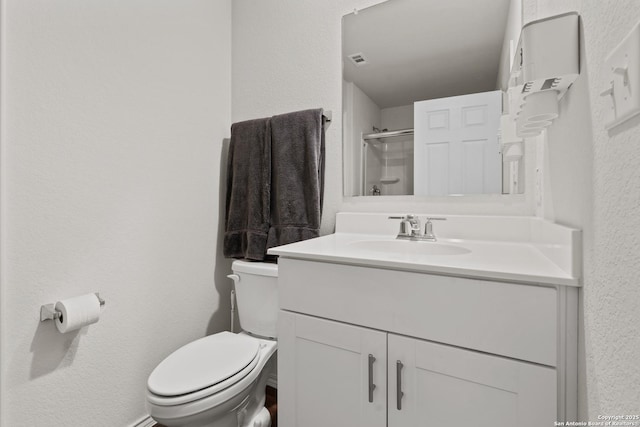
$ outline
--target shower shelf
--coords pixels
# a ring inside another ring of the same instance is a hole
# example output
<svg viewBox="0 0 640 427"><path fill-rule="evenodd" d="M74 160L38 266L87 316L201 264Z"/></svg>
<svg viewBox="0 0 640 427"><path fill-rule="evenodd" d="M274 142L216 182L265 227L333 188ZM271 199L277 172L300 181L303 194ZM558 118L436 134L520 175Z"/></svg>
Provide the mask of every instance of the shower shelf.
<svg viewBox="0 0 640 427"><path fill-rule="evenodd" d="M380 182L383 184L391 184L399 182L401 180L397 177L393 176L384 176L380 178Z"/></svg>

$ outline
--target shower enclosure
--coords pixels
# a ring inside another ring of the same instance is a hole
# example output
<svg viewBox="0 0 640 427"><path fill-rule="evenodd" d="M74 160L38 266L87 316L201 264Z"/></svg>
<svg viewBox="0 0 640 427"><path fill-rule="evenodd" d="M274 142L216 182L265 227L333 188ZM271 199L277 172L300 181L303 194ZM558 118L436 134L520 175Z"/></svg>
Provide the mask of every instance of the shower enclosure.
<svg viewBox="0 0 640 427"><path fill-rule="evenodd" d="M363 186L362 195L406 195L413 194L413 162L414 132L412 128L393 131L379 131L363 135L363 151L362 158L364 163L362 168L363 174Z"/></svg>

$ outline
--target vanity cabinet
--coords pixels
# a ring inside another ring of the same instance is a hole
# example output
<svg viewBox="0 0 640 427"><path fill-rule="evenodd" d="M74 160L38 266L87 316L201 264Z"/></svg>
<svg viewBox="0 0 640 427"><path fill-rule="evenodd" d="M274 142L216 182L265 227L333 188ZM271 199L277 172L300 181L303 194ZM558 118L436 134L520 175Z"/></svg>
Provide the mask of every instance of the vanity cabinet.
<svg viewBox="0 0 640 427"><path fill-rule="evenodd" d="M481 427L537 427L551 425L558 420L576 417L577 289L568 287L486 280L282 257L279 261L279 339L278 360L279 422L280 427L318 426L383 427L470 425Z"/></svg>
<svg viewBox="0 0 640 427"><path fill-rule="evenodd" d="M419 426L437 427L451 425L483 427L529 427L552 426L556 418L556 393L548 393L556 388L556 371L551 368L406 337L388 334L388 427Z"/></svg>
<svg viewBox="0 0 640 427"><path fill-rule="evenodd" d="M281 311L279 316L278 359L278 421L280 426L289 427L365 426L386 427L386 398L387 390L386 367L387 333L327 320ZM375 386L369 395L369 379ZM369 359L369 353L376 359Z"/></svg>
<svg viewBox="0 0 640 427"><path fill-rule="evenodd" d="M548 392L556 387L555 370L551 368L374 330L304 315L280 311L279 362L284 367L279 370L279 421L282 426L322 427L327 426L354 426L395 427L414 426L437 427L445 425L473 425L479 427L536 427L554 424L556 396Z"/></svg>

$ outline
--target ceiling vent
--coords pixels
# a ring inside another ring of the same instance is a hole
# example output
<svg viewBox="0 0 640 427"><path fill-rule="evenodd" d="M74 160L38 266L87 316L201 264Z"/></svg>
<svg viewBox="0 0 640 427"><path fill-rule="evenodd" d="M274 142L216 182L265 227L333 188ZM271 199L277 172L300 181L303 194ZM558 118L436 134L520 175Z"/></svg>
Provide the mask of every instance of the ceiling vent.
<svg viewBox="0 0 640 427"><path fill-rule="evenodd" d="M360 66L368 64L368 63L363 54L361 53L356 53L354 54L348 55L349 59L357 66Z"/></svg>

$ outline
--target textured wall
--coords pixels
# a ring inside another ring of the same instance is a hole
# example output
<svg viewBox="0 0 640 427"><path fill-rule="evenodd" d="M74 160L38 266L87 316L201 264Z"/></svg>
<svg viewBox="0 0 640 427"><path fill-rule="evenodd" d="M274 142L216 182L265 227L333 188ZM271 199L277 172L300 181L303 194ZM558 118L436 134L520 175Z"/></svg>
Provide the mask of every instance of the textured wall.
<svg viewBox="0 0 640 427"><path fill-rule="evenodd" d="M604 75L603 61L609 53L640 20L640 3L635 0L584 0L583 13L593 130L593 242L586 249L591 253L585 271L587 278L584 291L585 337L587 360L588 411L591 419L599 414L640 413L640 311L637 306L640 301L640 211L640 119L636 117L609 134L604 128L605 112L611 107L608 100L599 96L608 81L608 75Z"/></svg>
<svg viewBox="0 0 640 427"><path fill-rule="evenodd" d="M4 33L6 85L2 92L4 107L3 216L3 339L2 370L3 426L129 426L144 416L145 379L160 360L182 344L228 325L228 263L217 258L218 198L222 142L230 126L231 2L200 0L131 0L123 3L104 0L5 0ZM52 322L39 323L39 305L98 290L108 302L99 323L73 333L60 335Z"/></svg>
<svg viewBox="0 0 640 427"><path fill-rule="evenodd" d="M637 279L640 275L640 218L637 214L640 204L640 126L640 118L633 119L609 134L604 128L605 111L610 107L608 100L599 96L608 81L603 72L604 59L640 19L640 3L630 0L566 0L560 1L538 0L536 5L527 7L531 18L540 18L573 10L580 11L582 18L581 75L560 104L560 117L548 130L544 148L544 216L557 222L582 228L584 233L584 287L581 296L580 390L579 411L581 419L597 421L597 415L640 414L640 312L637 308L640 292Z"/></svg>
<svg viewBox="0 0 640 427"><path fill-rule="evenodd" d="M341 17L357 8L361 8L382 2L378 0L330 0L326 1L302 0L233 0L233 39L232 120L237 121L306 108L321 107L333 111L334 120L327 132L326 190L322 232L327 233L333 230L336 212L340 210L360 211L437 212L452 213L509 214L530 215L534 213L533 168L529 168L526 194L506 197L498 195L458 197L420 198L396 196L377 198L342 198L341 102L342 98L341 33ZM534 157L535 150L528 154Z"/></svg>

